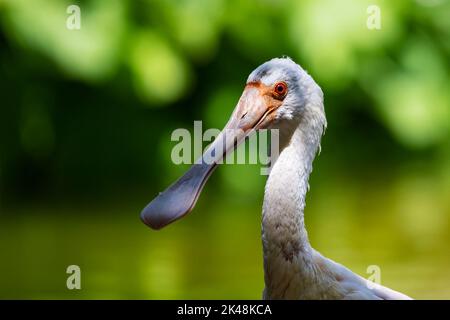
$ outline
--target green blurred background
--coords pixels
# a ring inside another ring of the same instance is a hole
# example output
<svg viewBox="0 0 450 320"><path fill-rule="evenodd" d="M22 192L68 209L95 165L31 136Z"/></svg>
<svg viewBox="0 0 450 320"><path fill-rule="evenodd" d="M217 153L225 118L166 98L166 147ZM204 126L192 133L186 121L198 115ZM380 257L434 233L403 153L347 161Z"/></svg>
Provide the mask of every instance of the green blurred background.
<svg viewBox="0 0 450 320"><path fill-rule="evenodd" d="M445 0L390 1L372 0L243 1L239 0L148 0L130 1L0 0L0 298L136 298L140 299L171 298L260 298L263 287L262 251L260 240L260 215L265 177L259 174L259 165L225 165L219 168L206 187L195 210L187 218L157 233L140 222L139 211L187 167L171 163L171 132L178 127L193 130L193 120L203 120L203 128L222 128L238 99L249 72L270 58L288 55L309 71L325 92L325 104L329 125L310 181L311 189L307 199L306 220L312 245L323 254L343 264L365 277L368 265L379 265L383 284L417 298L450 298L450 92L450 2ZM82 291L66 289L66 267L72 264L81 266ZM67 6L74 3L81 7L81 30L66 29ZM367 7L373 3L381 7L381 31L366 28Z"/></svg>

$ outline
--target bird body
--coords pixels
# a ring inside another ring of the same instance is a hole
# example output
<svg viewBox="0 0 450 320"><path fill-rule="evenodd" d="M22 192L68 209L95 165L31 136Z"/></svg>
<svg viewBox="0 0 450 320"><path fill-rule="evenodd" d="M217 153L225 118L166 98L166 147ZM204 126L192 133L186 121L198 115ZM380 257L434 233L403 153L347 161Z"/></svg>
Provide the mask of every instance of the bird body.
<svg viewBox="0 0 450 320"><path fill-rule="evenodd" d="M308 181L312 168L313 161L320 147L320 141L327 124L325 115L322 91L309 74L289 58L275 58L261 65L250 74L243 95L224 130L205 153L200 162L192 166L190 170L148 205L141 214L142 220L151 227L158 229L185 215L192 209L207 179L221 159L254 131L264 128L279 130L279 157L275 159L265 186L262 219L262 237L265 278L263 299L411 299L405 295L369 281L354 273L345 267L326 258L312 248L309 242L304 220L305 199L308 188ZM212 162L205 161L211 154L215 155ZM228 135L224 133L230 129L236 130Z"/></svg>

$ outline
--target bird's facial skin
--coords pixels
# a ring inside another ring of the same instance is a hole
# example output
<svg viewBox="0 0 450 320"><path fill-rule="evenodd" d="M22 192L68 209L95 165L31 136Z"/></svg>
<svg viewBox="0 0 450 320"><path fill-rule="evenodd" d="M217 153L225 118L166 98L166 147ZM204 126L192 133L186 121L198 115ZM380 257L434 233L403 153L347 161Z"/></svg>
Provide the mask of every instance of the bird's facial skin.
<svg viewBox="0 0 450 320"><path fill-rule="evenodd" d="M250 126L256 130L266 128L275 120L276 111L283 103L283 101L287 94L288 88L285 82L280 81L271 86L266 85L260 82L252 82L247 84L241 97L238 107L238 114L242 117L241 119L243 128Z"/></svg>

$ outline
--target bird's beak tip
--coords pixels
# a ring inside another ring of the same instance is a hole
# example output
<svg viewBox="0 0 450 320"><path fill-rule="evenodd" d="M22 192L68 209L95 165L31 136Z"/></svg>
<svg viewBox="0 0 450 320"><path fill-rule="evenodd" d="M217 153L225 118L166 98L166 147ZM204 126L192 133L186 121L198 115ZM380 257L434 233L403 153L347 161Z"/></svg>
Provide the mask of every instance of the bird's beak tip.
<svg viewBox="0 0 450 320"><path fill-rule="evenodd" d="M147 207L145 207L142 211L140 215L140 219L143 223L149 227L154 230L158 230L162 229L165 225L166 224L159 223L154 219L149 219L147 218L149 215L147 211Z"/></svg>

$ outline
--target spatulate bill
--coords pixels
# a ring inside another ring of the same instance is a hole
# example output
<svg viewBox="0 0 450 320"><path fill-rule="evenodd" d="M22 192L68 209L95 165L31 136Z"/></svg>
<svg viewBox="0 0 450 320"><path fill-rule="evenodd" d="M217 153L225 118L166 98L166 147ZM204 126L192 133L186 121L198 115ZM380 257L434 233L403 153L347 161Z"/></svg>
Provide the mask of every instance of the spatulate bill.
<svg viewBox="0 0 450 320"><path fill-rule="evenodd" d="M159 229L181 218L192 210L201 192L204 185L216 166L222 161L229 152L231 152L251 134L256 130L263 127L268 115L279 106L281 102L277 100L270 102L267 97L268 89L261 85L248 84L245 89L237 105L224 129L217 137L197 162L180 178L145 207L141 214L141 219L145 224L154 229Z"/></svg>

